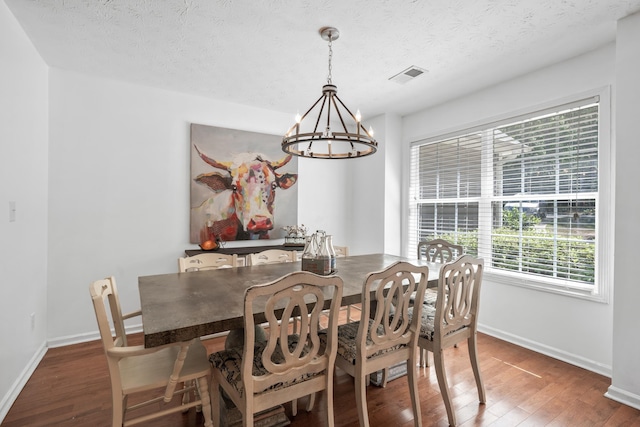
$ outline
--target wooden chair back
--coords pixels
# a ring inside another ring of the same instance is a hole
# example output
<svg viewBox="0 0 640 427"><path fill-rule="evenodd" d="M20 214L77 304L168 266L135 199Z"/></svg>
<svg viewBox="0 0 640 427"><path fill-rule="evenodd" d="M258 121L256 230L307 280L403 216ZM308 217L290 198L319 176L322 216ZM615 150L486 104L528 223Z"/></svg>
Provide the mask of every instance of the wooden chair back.
<svg viewBox="0 0 640 427"><path fill-rule="evenodd" d="M237 254L205 253L187 257L182 257L178 259L179 272L183 272L205 270L223 268L238 267L238 259Z"/></svg>
<svg viewBox="0 0 640 427"><path fill-rule="evenodd" d="M422 306L414 301L423 301L428 279L428 266L415 266L406 262L396 262L384 270L369 274L364 283L362 295L362 312L356 340L356 344L363 357L362 362L366 363L373 362L370 358L376 353L380 359L395 359L391 354L395 351L391 349L401 350L397 360L391 360L383 363L382 367L389 366L400 361L408 359L408 353L410 348L416 349L420 321L419 317L409 315L410 311L420 311Z"/></svg>
<svg viewBox="0 0 640 427"><path fill-rule="evenodd" d="M293 262L297 261L297 251L292 251L277 249L270 249L258 253L254 253L249 255L249 265L257 265L279 263L289 262Z"/></svg>
<svg viewBox="0 0 640 427"><path fill-rule="evenodd" d="M426 259L427 261L445 263L453 260L462 255L464 252L463 246L454 244L442 239L436 239L429 241L422 241L418 243L417 254L418 259Z"/></svg>
<svg viewBox="0 0 640 427"><path fill-rule="evenodd" d="M125 327L116 286L115 278L112 276L108 278L94 282L90 288L90 292L93 302L100 334L105 351L115 347L127 347L128 343L125 331ZM109 315L113 324L114 334L109 321Z"/></svg>
<svg viewBox="0 0 640 427"><path fill-rule="evenodd" d="M436 346L441 342L446 345L445 341L454 339L456 335L464 335L464 339L477 331L477 313L484 266L483 260L475 258L469 255L464 255L455 261L445 264L441 269L438 283L434 329L434 342Z"/></svg>

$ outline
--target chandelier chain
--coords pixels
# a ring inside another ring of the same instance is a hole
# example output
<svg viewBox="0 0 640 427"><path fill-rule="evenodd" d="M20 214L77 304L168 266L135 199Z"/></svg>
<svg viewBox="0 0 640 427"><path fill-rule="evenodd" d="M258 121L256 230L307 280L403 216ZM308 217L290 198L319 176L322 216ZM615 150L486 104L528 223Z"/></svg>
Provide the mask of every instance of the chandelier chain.
<svg viewBox="0 0 640 427"><path fill-rule="evenodd" d="M333 53L332 48L332 40L333 38L331 32L329 35L328 46L329 46L328 65L328 71L327 82L328 84L332 84L332 57Z"/></svg>

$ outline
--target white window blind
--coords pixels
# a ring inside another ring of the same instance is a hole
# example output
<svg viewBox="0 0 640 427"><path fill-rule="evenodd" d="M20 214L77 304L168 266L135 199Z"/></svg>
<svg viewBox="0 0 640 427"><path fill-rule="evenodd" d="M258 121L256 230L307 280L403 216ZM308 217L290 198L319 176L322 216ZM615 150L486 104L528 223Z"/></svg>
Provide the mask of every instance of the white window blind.
<svg viewBox="0 0 640 427"><path fill-rule="evenodd" d="M489 269L523 278L532 277L562 286L593 287L595 282L597 233L599 106L599 98L593 97L572 103L434 139L414 142L411 149L410 192L408 251L414 254L418 241L442 238L464 246L466 252L482 257Z"/></svg>

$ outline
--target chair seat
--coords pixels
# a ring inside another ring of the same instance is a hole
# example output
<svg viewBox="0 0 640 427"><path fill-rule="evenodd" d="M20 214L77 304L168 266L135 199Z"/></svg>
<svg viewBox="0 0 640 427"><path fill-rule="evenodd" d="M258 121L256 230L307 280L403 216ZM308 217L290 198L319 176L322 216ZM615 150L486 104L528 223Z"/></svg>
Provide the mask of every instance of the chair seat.
<svg viewBox="0 0 640 427"><path fill-rule="evenodd" d="M240 396L244 396L244 386L241 380L241 371L243 347L239 346L211 354L209 360L213 366L221 371ZM255 376L261 376L268 373L262 362L262 355L267 345L267 341L260 341L255 343L254 352L252 374ZM289 381L278 383L264 390L256 390L256 394L281 389L310 379L320 374L303 373L304 374ZM299 340L299 335L290 335L288 341L288 347L290 351L294 351ZM280 346L276 346L276 351L272 359L273 363L280 363L284 361L284 355L278 350ZM308 353L308 348L305 344L301 356L303 356Z"/></svg>
<svg viewBox="0 0 640 427"><path fill-rule="evenodd" d="M435 331L434 324L436 309L437 291L428 288L425 297L421 316L420 337L432 341L434 340ZM409 308L409 317L411 320L412 312L412 308ZM466 326L462 325L459 329L463 329ZM455 332L454 330L449 333Z"/></svg>
<svg viewBox="0 0 640 427"><path fill-rule="evenodd" d="M338 326L338 346L337 355L345 359L353 365L355 365L357 357L356 350L356 339L360 322L360 321L353 322ZM406 346L403 343L382 349L372 354L369 358L373 358ZM326 334L320 334L321 345L326 345ZM378 335L384 335L384 327L380 324L378 327ZM370 337L370 333L367 333L367 346L374 344ZM373 320L369 319L369 324L368 331L372 329Z"/></svg>
<svg viewBox="0 0 640 427"><path fill-rule="evenodd" d="M435 332L434 323L436 309L435 304L429 304L425 302L423 305L422 309L420 327L420 337L428 340L433 341ZM412 308L409 308L409 318L412 319L413 310Z"/></svg>
<svg viewBox="0 0 640 427"><path fill-rule="evenodd" d="M437 289L435 288L427 288L425 293L424 302L425 304L429 304L430 305L435 306L437 299Z"/></svg>
<svg viewBox="0 0 640 427"><path fill-rule="evenodd" d="M172 346L154 353L124 358L119 363L122 380L122 387L123 393L128 394L165 386L167 382L167 374L173 371L180 348L176 346ZM182 368L180 372L180 377L183 382L195 379L207 374L210 368L207 362L207 350L200 341L195 341L190 346Z"/></svg>

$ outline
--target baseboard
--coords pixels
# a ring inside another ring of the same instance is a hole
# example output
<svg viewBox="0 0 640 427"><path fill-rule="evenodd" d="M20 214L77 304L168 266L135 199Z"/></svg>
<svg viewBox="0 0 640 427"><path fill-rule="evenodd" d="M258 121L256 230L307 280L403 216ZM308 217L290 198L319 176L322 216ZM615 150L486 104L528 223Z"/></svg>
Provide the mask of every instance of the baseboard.
<svg viewBox="0 0 640 427"><path fill-rule="evenodd" d="M521 337L507 332L484 325L478 324L478 331L497 338L554 358L568 363L588 370L610 378L612 374L612 367L583 357L575 354L571 353L530 340Z"/></svg>
<svg viewBox="0 0 640 427"><path fill-rule="evenodd" d="M46 353L47 349L45 341L36 351L14 383L0 402L0 424L4 420L10 409L13 404Z"/></svg>
<svg viewBox="0 0 640 427"><path fill-rule="evenodd" d="M604 396L618 402L634 408L640 410L640 395L635 394L613 386L612 384L608 389Z"/></svg>
<svg viewBox="0 0 640 427"><path fill-rule="evenodd" d="M91 341L100 340L99 330L98 332L97 330L92 332L61 337L49 339L47 343L48 348L53 348L82 343ZM125 328L127 334L135 333L139 333L143 331L141 324L137 325L128 326Z"/></svg>

